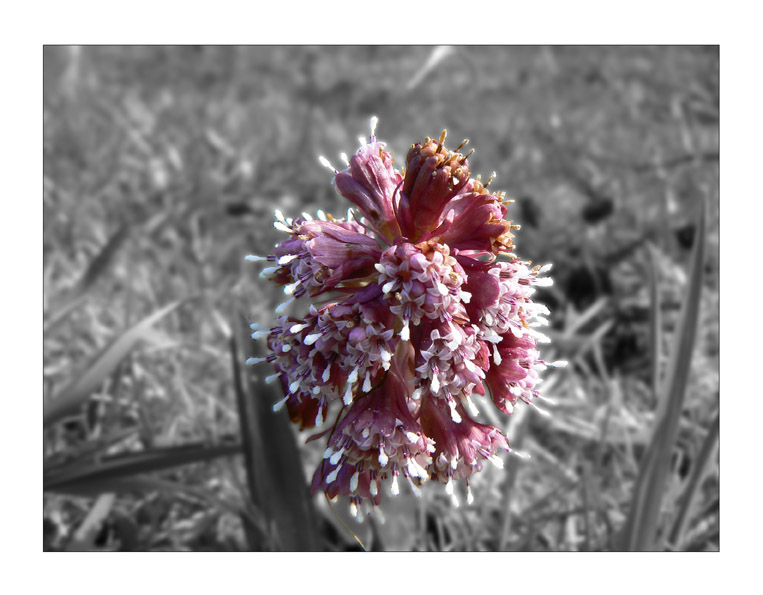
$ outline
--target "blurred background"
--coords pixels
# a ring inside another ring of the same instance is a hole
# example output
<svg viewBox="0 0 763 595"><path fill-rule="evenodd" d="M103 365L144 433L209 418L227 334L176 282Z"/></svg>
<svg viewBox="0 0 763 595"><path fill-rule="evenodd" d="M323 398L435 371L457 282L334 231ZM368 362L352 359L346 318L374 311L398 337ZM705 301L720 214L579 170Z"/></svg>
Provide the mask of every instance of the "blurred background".
<svg viewBox="0 0 763 595"><path fill-rule="evenodd" d="M719 54L717 47L339 47L46 47L44 51L44 550L359 550L448 551L715 550L719 549L718 405L718 185ZM377 133L401 163L410 145L447 127L450 147L470 138L472 173L498 173L492 187L515 199L508 216L519 225L516 254L539 264L553 263L554 286L536 296L552 310L552 344L542 352L546 360L567 359L569 367L546 374L547 417L523 407L507 419L481 406L485 421L506 429L513 447L531 458L508 457L504 470L488 467L473 480L474 505L454 508L440 486L427 485L420 500L407 493L382 499L383 516L361 524L349 519L344 502L309 497L307 485L323 449L269 409L278 396L261 382L268 369L243 370L239 364L258 349L247 336L250 321L268 326L281 293L256 277L260 268L242 260L245 254L267 254L280 235L271 225L275 207L292 216L321 209L341 216L347 209L316 157L354 152L372 114L380 117Z"/></svg>

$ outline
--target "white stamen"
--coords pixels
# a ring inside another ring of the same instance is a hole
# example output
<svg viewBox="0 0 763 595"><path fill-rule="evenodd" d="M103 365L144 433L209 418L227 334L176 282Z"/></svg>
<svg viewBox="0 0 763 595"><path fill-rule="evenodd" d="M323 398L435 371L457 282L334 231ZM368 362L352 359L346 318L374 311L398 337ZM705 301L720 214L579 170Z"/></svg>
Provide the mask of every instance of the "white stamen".
<svg viewBox="0 0 763 595"><path fill-rule="evenodd" d="M474 498L471 489L469 485L468 484L466 489L467 493L467 504L469 505L473 504L474 500Z"/></svg>
<svg viewBox="0 0 763 595"><path fill-rule="evenodd" d="M374 496L378 495L378 484L376 481L372 481L369 487L370 493Z"/></svg>
<svg viewBox="0 0 763 595"><path fill-rule="evenodd" d="M275 209L274 213L278 221L280 221L285 224L289 222L287 220L281 210L282 209Z"/></svg>
<svg viewBox="0 0 763 595"><path fill-rule="evenodd" d="M301 283L298 279L297 281L293 282L295 283L285 285L283 289L284 294L287 295L292 295L296 290Z"/></svg>
<svg viewBox="0 0 763 595"><path fill-rule="evenodd" d="M325 212L321 209L319 209L316 214L317 214L318 219L322 221L327 221L327 217Z"/></svg>
<svg viewBox="0 0 763 595"><path fill-rule="evenodd" d="M277 230L287 233L292 233L293 230L288 226L284 224L279 221L277 221L273 223L273 225Z"/></svg>
<svg viewBox="0 0 763 595"><path fill-rule="evenodd" d="M310 345L314 344L317 340L321 338L322 334L320 333L312 333L314 334L309 334L305 337L303 341L305 345Z"/></svg>
<svg viewBox="0 0 763 595"><path fill-rule="evenodd" d="M244 257L246 261L254 262L267 261L267 257L265 257L254 255L248 255Z"/></svg>
<svg viewBox="0 0 763 595"><path fill-rule="evenodd" d="M275 404L274 403L273 410L275 412L277 412L281 410L287 401L289 397L287 396Z"/></svg>
<svg viewBox="0 0 763 595"><path fill-rule="evenodd" d="M258 364L263 362L267 360L267 358L263 357L250 357L245 362L247 366L250 366Z"/></svg>
<svg viewBox="0 0 763 595"><path fill-rule="evenodd" d="M327 158L321 155L318 159L321 164L322 165L333 172L336 173L338 170L331 165Z"/></svg>
<svg viewBox="0 0 763 595"><path fill-rule="evenodd" d="M437 374L432 375L431 384L431 391L434 395L435 394L439 392L440 386L439 378Z"/></svg>
<svg viewBox="0 0 763 595"><path fill-rule="evenodd" d="M274 267L269 267L264 269L260 272L258 276L263 279L268 279L278 271L279 271L281 267L280 266L276 266Z"/></svg>
<svg viewBox="0 0 763 595"><path fill-rule="evenodd" d="M538 274L543 274L547 272L551 269L553 265L551 263L543 265L540 269L539 268Z"/></svg>
<svg viewBox="0 0 763 595"><path fill-rule="evenodd" d="M321 392L321 388L318 386L314 386L311 390L311 392L312 394L317 396Z"/></svg>
<svg viewBox="0 0 763 595"><path fill-rule="evenodd" d="M358 139L360 145L364 145L367 144L366 141L367 140L363 137L361 135Z"/></svg>
<svg viewBox="0 0 763 595"><path fill-rule="evenodd" d="M384 294L390 293L394 287L396 283L396 279L388 282L383 285L382 289Z"/></svg>
<svg viewBox="0 0 763 595"><path fill-rule="evenodd" d="M312 221L313 219L312 215L306 212L302 212L302 216L304 220L308 221Z"/></svg>
<svg viewBox="0 0 763 595"><path fill-rule="evenodd" d="M378 459L379 463L382 467L386 466L389 460L388 456L382 447L380 451Z"/></svg>
<svg viewBox="0 0 763 595"><path fill-rule="evenodd" d="M331 366L330 363L324 371L322 377L322 381L327 383L330 377L331 370Z"/></svg>
<svg viewBox="0 0 763 595"><path fill-rule="evenodd" d="M343 402L345 405L349 405L352 401L352 385L348 383L347 386L346 390L343 396Z"/></svg>
<svg viewBox="0 0 763 595"><path fill-rule="evenodd" d="M370 373L368 370L366 373L364 382L362 388L363 392L369 392L371 389Z"/></svg>
<svg viewBox="0 0 763 595"><path fill-rule="evenodd" d="M374 137L376 129L379 119L376 115L372 116L370 120L370 124L371 136Z"/></svg>
<svg viewBox="0 0 763 595"><path fill-rule="evenodd" d="M493 344L493 351L494 361L496 366L500 366L502 362L502 358L498 350L497 344Z"/></svg>
<svg viewBox="0 0 763 595"><path fill-rule="evenodd" d="M408 320L405 320L400 335L400 339L404 341L409 341L410 337L410 333Z"/></svg>
<svg viewBox="0 0 763 595"><path fill-rule="evenodd" d="M448 481L445 486L445 493L451 496L454 494L454 484L451 477L450 479L449 477Z"/></svg>
<svg viewBox="0 0 763 595"><path fill-rule="evenodd" d="M357 471L351 476L350 483L350 490L351 492L355 492L357 490L358 486L359 475L359 471Z"/></svg>
<svg viewBox="0 0 763 595"><path fill-rule="evenodd" d="M499 469L503 469L504 467L504 463L502 459L498 456L496 455L491 455L488 459L493 465Z"/></svg>
<svg viewBox="0 0 763 595"><path fill-rule="evenodd" d="M337 465L343 454L345 450L343 446L339 451L335 452L330 458L329 460L332 465Z"/></svg>
<svg viewBox="0 0 763 595"><path fill-rule="evenodd" d="M451 411L451 416L452 420L456 423L461 423L462 419L458 412L456 410L456 406L455 402L451 400L449 404Z"/></svg>
<svg viewBox="0 0 763 595"><path fill-rule="evenodd" d="M326 480L329 484L334 482L341 468L341 465L337 467L327 476Z"/></svg>
<svg viewBox="0 0 763 595"><path fill-rule="evenodd" d="M291 349L291 345L287 344L283 344L282 347L282 352L285 353L289 352Z"/></svg>
<svg viewBox="0 0 763 595"><path fill-rule="evenodd" d="M275 313L280 315L284 312L295 299L293 297L281 304L277 307L275 309Z"/></svg>
<svg viewBox="0 0 763 595"><path fill-rule="evenodd" d="M519 458L526 460L531 458L530 454L519 451L518 451L511 449L510 453L518 457Z"/></svg>
<svg viewBox="0 0 763 595"><path fill-rule="evenodd" d="M355 517L359 520L360 520L359 511L354 501L351 501L349 506L350 514L354 517ZM355 490L351 488L352 492L353 491Z"/></svg>
<svg viewBox="0 0 763 595"><path fill-rule="evenodd" d="M265 378L265 383L267 384L271 384L280 378L281 374L281 372L277 372L277 373L270 375Z"/></svg>
<svg viewBox="0 0 763 595"><path fill-rule="evenodd" d="M262 329L264 330L259 330L254 332L251 336L253 340L258 340L271 334L271 331L266 329Z"/></svg>
<svg viewBox="0 0 763 595"><path fill-rule="evenodd" d="M469 408L472 415L477 416L479 415L479 411L475 404L474 403L471 397L471 395L467 395L466 398L467 404Z"/></svg>
<svg viewBox="0 0 763 595"><path fill-rule="evenodd" d="M421 493L420 489L416 486L411 477L407 477L408 482L414 495L418 498L421 498Z"/></svg>
<svg viewBox="0 0 763 595"><path fill-rule="evenodd" d="M357 380L359 371L359 367L355 367L349 375L347 379L348 384L354 384Z"/></svg>
<svg viewBox="0 0 763 595"><path fill-rule="evenodd" d="M558 360L551 363L547 364L549 367L560 368L564 368L568 366L568 361L562 360Z"/></svg>
<svg viewBox="0 0 763 595"><path fill-rule="evenodd" d="M299 379L295 379L289 386L289 391L292 393L296 393L299 389L301 380Z"/></svg>
<svg viewBox="0 0 763 595"><path fill-rule="evenodd" d="M300 332L309 326L308 324L296 324L292 326L291 326L289 330L292 334L295 334Z"/></svg>
<svg viewBox="0 0 763 595"><path fill-rule="evenodd" d="M349 166L350 164L348 157L346 153L342 152L341 154L340 152L340 158L345 165Z"/></svg>
<svg viewBox="0 0 763 595"><path fill-rule="evenodd" d="M319 408L315 421L315 426L318 427L322 426L324 422L323 409Z"/></svg>
<svg viewBox="0 0 763 595"><path fill-rule="evenodd" d="M542 395L538 395L538 398L548 403L553 406L555 406L558 404L556 400L550 398Z"/></svg>
<svg viewBox="0 0 763 595"><path fill-rule="evenodd" d="M542 415L547 417L551 415L550 412L547 411L539 407L532 401L530 401L530 405L539 413Z"/></svg>
<svg viewBox="0 0 763 595"><path fill-rule="evenodd" d="M286 254L288 255L281 256L277 261L278 264L282 266L287 264L298 258L298 255L292 254Z"/></svg>
<svg viewBox="0 0 763 595"><path fill-rule="evenodd" d="M420 398L422 393L422 389L421 388L417 388L412 392L411 397L414 401L418 401Z"/></svg>
<svg viewBox="0 0 763 595"><path fill-rule="evenodd" d="M391 486L390 493L395 496L399 495L399 490L398 477L397 475L393 475L392 483Z"/></svg>
<svg viewBox="0 0 763 595"><path fill-rule="evenodd" d="M411 443L415 443L418 442L419 437L416 433L407 431L406 430L405 434L408 439Z"/></svg>
<svg viewBox="0 0 763 595"><path fill-rule="evenodd" d="M536 279L533 284L534 285L540 287L548 287L553 285L553 279L549 278L536 278Z"/></svg>
<svg viewBox="0 0 763 595"><path fill-rule="evenodd" d="M386 274L386 268L380 263L375 263L374 266L377 271L382 274Z"/></svg>
<svg viewBox="0 0 763 595"><path fill-rule="evenodd" d="M330 446L324 451L323 455L323 459L328 459L333 453L334 452Z"/></svg>

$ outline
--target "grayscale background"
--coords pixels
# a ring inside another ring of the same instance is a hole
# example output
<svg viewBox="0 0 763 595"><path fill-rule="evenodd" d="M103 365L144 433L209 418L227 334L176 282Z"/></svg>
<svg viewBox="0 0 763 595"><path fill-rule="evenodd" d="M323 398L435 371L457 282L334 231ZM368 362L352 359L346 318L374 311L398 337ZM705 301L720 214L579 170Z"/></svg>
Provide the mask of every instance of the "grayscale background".
<svg viewBox="0 0 763 595"><path fill-rule="evenodd" d="M656 492L656 549L719 550L718 359L719 52L717 47L266 47L46 47L44 51L44 510L44 550L359 550L354 534L370 549L411 551L600 551L628 549L629 518L638 491ZM267 254L280 235L271 225L275 207L291 216L320 208L341 216L350 204L339 197L317 155L340 165L339 152L353 153L373 114L380 118L377 134L402 164L410 144L448 129L448 147L470 138L472 173L498 174L491 187L517 200L507 215L517 223L516 253L539 264L552 263L555 285L536 296L552 310L551 346L543 346L545 360L567 359L569 367L546 375L549 417L520 406L510 418L484 411L484 420L506 429L512 446L531 458L507 457L505 469L487 468L473 480L475 504L454 509L440 485L426 485L419 501L407 491L381 501L386 523L375 517L361 525L350 519L342 500L331 506L320 494L310 499L307 486L322 449L268 409L278 396L260 380L264 370L242 370L239 364L258 348L247 335L249 321L268 325L282 296L258 278L259 267L243 261L244 254ZM667 463L664 483L638 478L652 456ZM679 323L684 301L697 312L693 335ZM658 442L666 418L676 423L675 441ZM704 259L692 268L692 250L697 240L704 245ZM674 354L692 354L682 376ZM697 227L704 204L704 229Z"/></svg>

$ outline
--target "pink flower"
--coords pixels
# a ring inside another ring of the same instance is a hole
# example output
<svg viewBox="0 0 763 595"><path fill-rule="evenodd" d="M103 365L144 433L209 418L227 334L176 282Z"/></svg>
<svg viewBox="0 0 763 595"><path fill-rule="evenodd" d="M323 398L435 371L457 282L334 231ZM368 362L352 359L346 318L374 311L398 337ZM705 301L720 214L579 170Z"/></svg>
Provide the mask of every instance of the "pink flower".
<svg viewBox="0 0 763 595"><path fill-rule="evenodd" d="M347 220L319 214L318 221L306 214L290 220L277 210L275 227L287 234L270 256L246 258L271 263L260 275L280 285L290 299L276 309L278 320L270 330L253 325L255 339L266 338L271 353L265 358L249 359L248 364L270 361L276 372L266 380L280 382L285 396L274 409L286 408L292 421L302 429L320 428L331 418L331 425L310 439L327 438L325 455L313 478L313 492L322 490L331 498L346 496L360 519L361 506L376 507L381 501L382 485L389 482L391 494L399 493L402 478L416 494L430 478L444 484L455 501L454 481L465 480L470 502L469 479L488 460L500 466L499 452L511 449L499 428L476 422L472 394L485 395L504 413L511 413L518 402L531 403L538 395L539 372L549 365L541 359L536 344L548 340L534 328L546 323L547 308L531 300L536 287L551 284L543 275L549 267L533 267L513 256L513 225L505 219L508 204L501 193L492 193L470 174L467 157L444 146L445 135L411 146L403 174L396 170L391 156L376 138L372 119L372 136L350 159L346 170L334 170L337 190L355 205L359 213L348 212ZM313 299L302 316L284 315L297 298Z"/></svg>

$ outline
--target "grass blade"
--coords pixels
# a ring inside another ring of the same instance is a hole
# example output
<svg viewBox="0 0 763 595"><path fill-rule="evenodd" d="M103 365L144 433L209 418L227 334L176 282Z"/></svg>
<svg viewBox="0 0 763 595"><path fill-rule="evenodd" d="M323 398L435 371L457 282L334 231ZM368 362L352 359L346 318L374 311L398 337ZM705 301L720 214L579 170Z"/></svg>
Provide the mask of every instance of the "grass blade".
<svg viewBox="0 0 763 595"><path fill-rule="evenodd" d="M43 419L44 427L48 427L67 416L76 413L79 408L116 368L120 363L130 352L148 333L152 325L178 307L182 301L178 300L168 305L144 319L126 331L99 354L87 367L84 372L52 398L45 403Z"/></svg>
<svg viewBox="0 0 763 595"><path fill-rule="evenodd" d="M242 452L239 444L211 446L200 444L178 446L152 449L145 451L127 453L105 457L90 457L54 466L43 471L43 491L64 491L97 481L104 482L123 479L130 476L165 470L193 463L205 462L216 458L237 455Z"/></svg>
<svg viewBox="0 0 763 595"><path fill-rule="evenodd" d="M649 327L649 332L652 360L652 384L653 394L655 401L659 406L658 398L660 393L660 365L662 353L662 319L661 304L659 291L658 265L657 260L658 256L653 246L649 246L649 287L651 310L650 308Z"/></svg>
<svg viewBox="0 0 763 595"><path fill-rule="evenodd" d="M264 381L264 374L250 369L242 370L240 364L244 359L236 337L242 337L240 333L231 339L231 348L236 394L240 415L242 439L250 494L255 508L259 508L271 522L275 533L271 536L274 546L283 551L320 551L320 543L316 523L316 516L303 470L298 447L286 412L274 413L272 407L281 397L279 384L267 385ZM257 355L258 346L246 336L245 343L248 347L246 357Z"/></svg>
<svg viewBox="0 0 763 595"><path fill-rule="evenodd" d="M717 411L712 421L709 429L695 462L679 506L679 510L669 541L677 551L683 549L685 534L691 515L694 498L704 478L709 462L715 452L719 434L719 412Z"/></svg>
<svg viewBox="0 0 763 595"><path fill-rule="evenodd" d="M653 551L657 549L657 532L662 500L670 468L673 449L676 440L688 379L698 323L703 283L704 252L706 239L705 218L705 204L702 200L699 220L697 226L698 231L691 259L689 282L668 366L665 382L661 386L661 399L666 403L644 457L636 484L629 514L623 533L623 547L629 551Z"/></svg>
<svg viewBox="0 0 763 595"><path fill-rule="evenodd" d="M49 320L44 326L44 332L49 332L60 323L85 300L88 292L109 267L122 244L129 234L129 228L124 224L116 231L88 266L80 280L74 286Z"/></svg>
<svg viewBox="0 0 763 595"><path fill-rule="evenodd" d="M91 551L95 549L95 540L99 529L108 516L115 501L115 495L112 493L105 493L100 495L75 533L72 540L66 548L67 551Z"/></svg>

